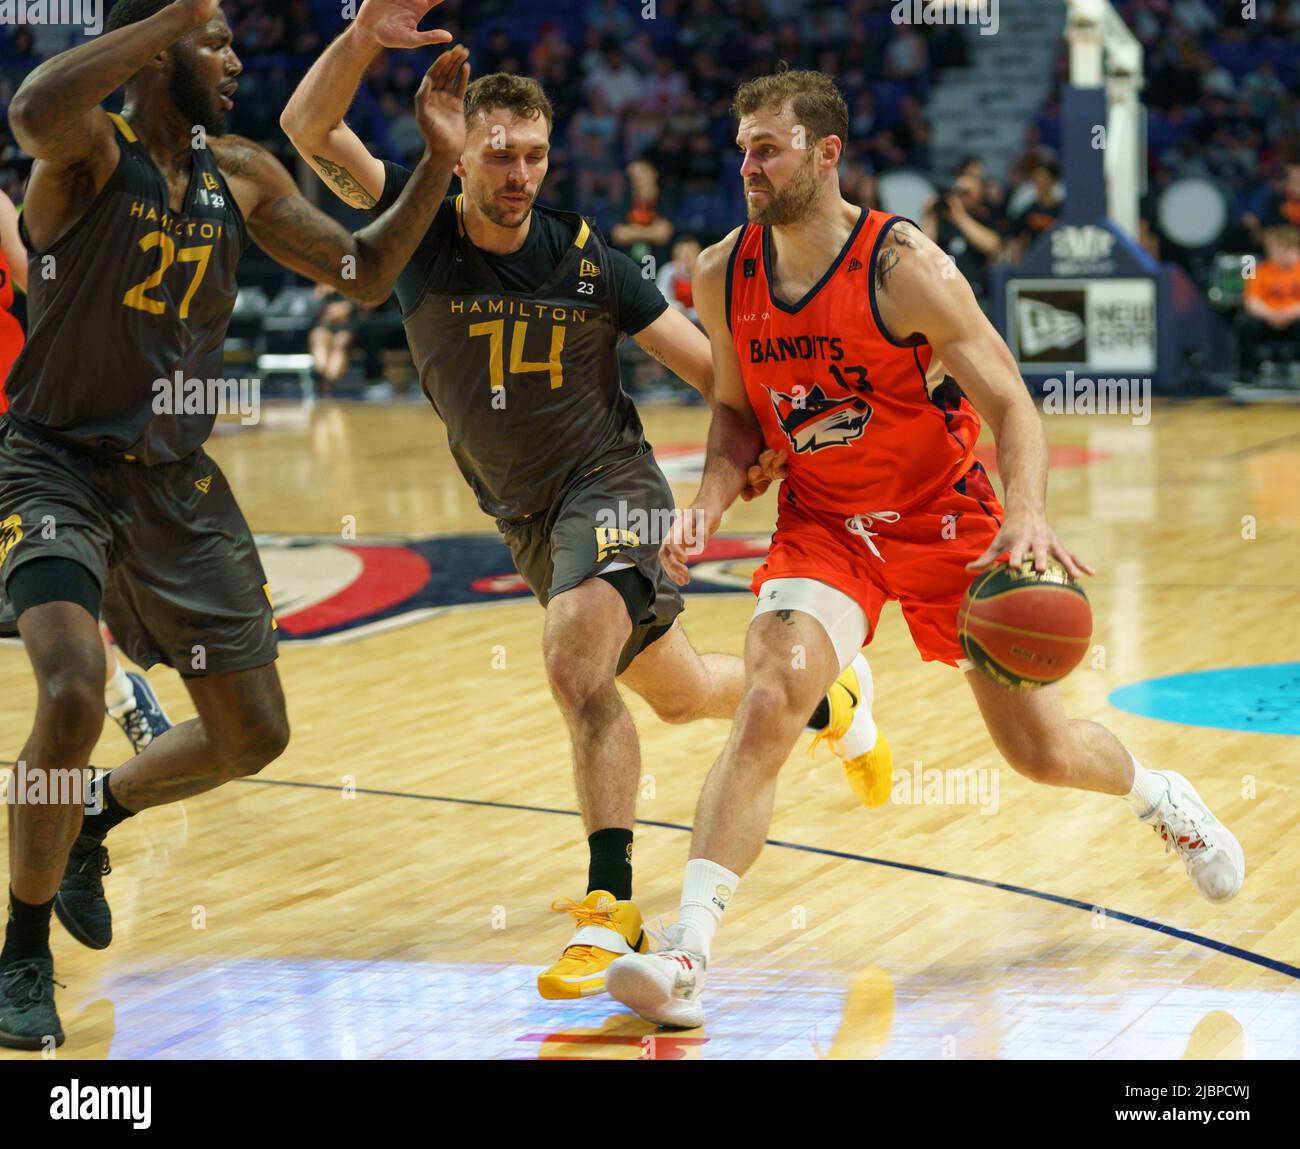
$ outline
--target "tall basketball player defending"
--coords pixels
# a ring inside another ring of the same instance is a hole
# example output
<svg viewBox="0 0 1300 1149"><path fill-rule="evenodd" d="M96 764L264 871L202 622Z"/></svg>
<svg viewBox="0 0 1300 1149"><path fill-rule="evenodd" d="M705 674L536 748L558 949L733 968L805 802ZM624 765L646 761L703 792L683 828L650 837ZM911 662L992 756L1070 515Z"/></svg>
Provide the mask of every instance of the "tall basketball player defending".
<svg viewBox="0 0 1300 1149"><path fill-rule="evenodd" d="M573 913L579 926L558 962L538 977L539 992L546 998L574 998L602 992L608 963L647 945L632 894L631 852L641 757L636 730L616 687L616 678L638 693L668 722L734 716L744 684L744 664L734 656L695 653L679 624L682 596L659 562L658 538L640 536L646 524L666 534L673 505L671 490L649 451L635 407L621 388L616 347L624 332L707 396L712 377L708 340L665 300L628 257L610 249L582 217L533 204L546 172L552 114L546 95L532 79L497 74L476 79L466 94L467 143L456 168L464 193L446 202L397 288L411 350L426 394L447 426L452 452L484 511L494 517L522 575L546 610L543 647L549 685L570 729L577 790L590 852L587 898L555 904ZM406 168L376 159L343 120L357 88L380 47L416 47L424 40L415 25L432 5L425 0L366 0L353 26L332 44L304 78L281 119L288 136L339 196L360 209L384 208L410 179ZM854 790L865 793L875 775L889 776L888 750L870 719L870 672L859 657L834 687L832 674L807 709L841 753ZM761 445L756 440L745 473L765 485L754 465Z"/></svg>
<svg viewBox="0 0 1300 1149"><path fill-rule="evenodd" d="M749 223L701 256L695 284L698 310L712 338L717 398L702 486L692 507L696 537L708 537L739 492L746 465L762 442L790 453L771 553L753 581L760 600L746 640L747 687L729 740L706 780L697 810L678 923L664 952L620 958L607 973L609 992L651 1021L687 1027L703 1023L702 993L711 940L743 874L762 849L771 819L777 775L801 728L800 717L872 634L883 603L897 599L922 658L962 666L956 623L959 602L973 575L1007 553L1013 566L1030 555L1040 571L1054 557L1075 575L1090 571L1055 538L1044 513L1048 446L1035 408L1008 349L977 306L969 286L939 249L906 220L849 204L840 195L837 168L848 129L847 109L831 77L792 70L745 83L734 101ZM1025 692L1003 688L967 665L963 668L994 742L1014 770L1038 782L1123 796L1135 814L1180 853L1195 888L1211 902L1226 902L1241 889L1246 865L1241 847L1179 773L1146 770L1098 723L1066 719L1055 686ZM1005 512L973 454L982 415L993 426L1007 499ZM684 584L686 541L679 532L663 545L664 565ZM796 643L807 650L807 670L792 671L790 653Z"/></svg>
<svg viewBox="0 0 1300 1149"><path fill-rule="evenodd" d="M155 411L155 380L222 378L224 335L236 297L235 268L249 236L285 266L371 303L385 299L444 197L464 136L462 103L469 72L463 47L445 52L429 72L416 100L416 116L429 148L403 193L380 219L353 235L305 201L285 169L261 147L223 132L241 68L217 0L118 0L104 36L45 62L26 79L9 107L10 123L19 142L35 159L23 221L31 256L30 337L8 381L10 409L0 429L0 574L37 681L37 716L21 755L29 774L45 773L50 800L9 806L10 916L0 960L0 1044L23 1049L62 1043L48 940L52 906L77 940L99 949L111 941L111 917L101 881L109 866L103 838L114 825L146 808L187 798L263 768L282 752L289 738L266 580L248 527L220 470L202 450L217 412ZM97 623L100 611L134 662L170 664L182 673L199 716L154 737L136 758L105 776L84 811L66 777L80 779L103 726L104 650ZM107 115L99 104L125 83L123 114Z"/></svg>

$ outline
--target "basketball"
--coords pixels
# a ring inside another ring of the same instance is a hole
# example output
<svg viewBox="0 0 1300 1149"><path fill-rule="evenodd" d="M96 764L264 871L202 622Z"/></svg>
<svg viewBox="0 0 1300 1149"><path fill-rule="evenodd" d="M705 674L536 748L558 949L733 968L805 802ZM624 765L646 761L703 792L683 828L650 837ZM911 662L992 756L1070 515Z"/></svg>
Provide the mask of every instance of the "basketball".
<svg viewBox="0 0 1300 1149"><path fill-rule="evenodd" d="M959 641L966 655L975 666L999 684L1010 688L1035 689L1061 679L1079 663L1088 647L1092 631L1092 613L1084 590L1059 563L1051 561L1044 572L1037 572L1030 557L1014 568L1004 561L978 577L964 595L959 614Z"/></svg>

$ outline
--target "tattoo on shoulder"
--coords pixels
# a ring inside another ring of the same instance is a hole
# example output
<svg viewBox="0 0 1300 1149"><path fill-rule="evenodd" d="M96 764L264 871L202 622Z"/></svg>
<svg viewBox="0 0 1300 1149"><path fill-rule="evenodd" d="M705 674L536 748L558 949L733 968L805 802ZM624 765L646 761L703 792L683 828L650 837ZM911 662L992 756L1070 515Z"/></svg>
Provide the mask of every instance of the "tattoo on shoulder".
<svg viewBox="0 0 1300 1149"><path fill-rule="evenodd" d="M903 220L893 226L890 233L891 241L898 245L913 249L918 251L920 245L916 231L908 221Z"/></svg>
<svg viewBox="0 0 1300 1149"><path fill-rule="evenodd" d="M226 175L241 176L251 175L262 154L262 149L244 138L235 136L229 136L213 141L213 149L219 166Z"/></svg>
<svg viewBox="0 0 1300 1149"><path fill-rule="evenodd" d="M900 221L891 228L887 242L878 255L875 270L875 285L878 292L886 289L890 276L902 259L902 249L919 250L920 246L916 231L907 221Z"/></svg>
<svg viewBox="0 0 1300 1149"><path fill-rule="evenodd" d="M901 260L899 252L891 246L885 246L878 255L875 272L875 284L877 292L885 290L890 275Z"/></svg>
<svg viewBox="0 0 1300 1149"><path fill-rule="evenodd" d="M332 184L341 196L354 206L365 209L375 208L378 200L367 191L347 168L318 155L312 155L312 161L325 179Z"/></svg>

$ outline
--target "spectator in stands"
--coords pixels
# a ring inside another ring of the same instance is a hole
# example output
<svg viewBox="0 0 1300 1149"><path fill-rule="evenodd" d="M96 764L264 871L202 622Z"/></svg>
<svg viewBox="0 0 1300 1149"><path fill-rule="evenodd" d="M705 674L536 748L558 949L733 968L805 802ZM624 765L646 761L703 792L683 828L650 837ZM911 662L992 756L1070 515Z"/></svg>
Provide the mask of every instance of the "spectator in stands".
<svg viewBox="0 0 1300 1149"><path fill-rule="evenodd" d="M1252 364L1257 368L1269 363L1298 362L1297 345L1300 340L1300 229L1288 225L1268 228L1264 235L1265 259L1257 265L1254 276L1246 278L1241 319L1244 346L1248 351Z"/></svg>
<svg viewBox="0 0 1300 1149"><path fill-rule="evenodd" d="M673 258L661 268L656 278L658 289L671 306L682 312L693 322L698 322L692 291L692 278L701 249L700 241L692 235L682 235L673 242Z"/></svg>
<svg viewBox="0 0 1300 1149"><path fill-rule="evenodd" d="M616 143L619 129L619 119L608 106L602 89L596 87L589 94L586 106L580 109L570 122L568 135L571 160L577 176L579 195L584 206L589 208L597 196L612 201L621 197L623 178L618 163Z"/></svg>
<svg viewBox="0 0 1300 1149"><path fill-rule="evenodd" d="M957 268L970 283L978 298L983 300L987 291L987 271L1000 253L1002 244L998 220L992 207L986 202L982 180L971 174L963 174L955 179L952 187L935 196L926 204L921 224L927 236L952 258Z"/></svg>
<svg viewBox="0 0 1300 1149"><path fill-rule="evenodd" d="M646 160L635 160L627 166L628 197L629 203L624 220L616 225L611 232L611 240L618 247L629 250L636 245L643 245L647 248L666 249L673 236L674 226L659 210L659 182L657 170Z"/></svg>
<svg viewBox="0 0 1300 1149"><path fill-rule="evenodd" d="M1033 197L1024 211L1015 218L1012 225L1013 238L1012 258L1015 263L1022 260L1034 240L1053 225L1061 212L1064 200L1059 183L1059 169L1054 162L1044 161L1035 166L1030 175Z"/></svg>
<svg viewBox="0 0 1300 1149"><path fill-rule="evenodd" d="M315 326L309 331L308 342L309 350L313 358L313 370L320 396L325 399L332 395L334 387L348 370L355 334L361 318L353 302L322 283L315 288L315 295L320 301Z"/></svg>
<svg viewBox="0 0 1300 1149"><path fill-rule="evenodd" d="M600 64L587 79L586 88L589 98L601 97L606 107L616 116L621 115L628 106L641 98L643 85L640 75L631 65L618 46L611 44L606 47Z"/></svg>
<svg viewBox="0 0 1300 1149"><path fill-rule="evenodd" d="M1265 210L1262 222L1266 228L1285 224L1300 229L1300 160L1290 160L1285 164L1283 172L1283 186L1270 200Z"/></svg>
<svg viewBox="0 0 1300 1149"><path fill-rule="evenodd" d="M928 52L925 41L909 23L899 26L887 45L885 60L885 75L890 79L907 82L917 81L928 67Z"/></svg>

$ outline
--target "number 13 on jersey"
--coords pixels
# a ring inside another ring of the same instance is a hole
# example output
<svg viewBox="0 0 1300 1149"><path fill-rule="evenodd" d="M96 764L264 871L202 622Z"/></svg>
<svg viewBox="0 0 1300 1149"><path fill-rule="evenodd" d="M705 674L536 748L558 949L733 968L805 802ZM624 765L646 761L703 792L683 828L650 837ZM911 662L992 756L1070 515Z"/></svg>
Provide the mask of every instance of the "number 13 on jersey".
<svg viewBox="0 0 1300 1149"><path fill-rule="evenodd" d="M511 375L539 372L548 372L551 390L563 386L563 370L561 355L565 339L565 325L556 324L551 327L549 358L545 361L529 361L524 359L528 322L524 320L515 320L512 326L508 369ZM506 320L499 319L471 324L468 329L468 337L488 336L490 385L493 390L504 388L506 369L504 352Z"/></svg>

